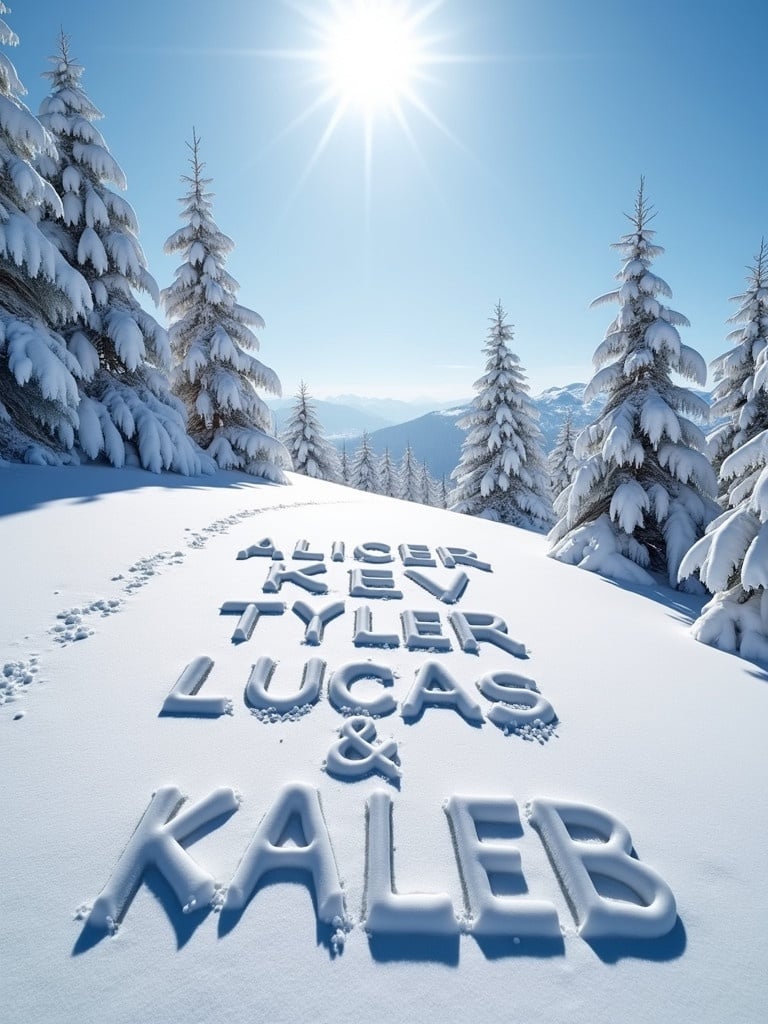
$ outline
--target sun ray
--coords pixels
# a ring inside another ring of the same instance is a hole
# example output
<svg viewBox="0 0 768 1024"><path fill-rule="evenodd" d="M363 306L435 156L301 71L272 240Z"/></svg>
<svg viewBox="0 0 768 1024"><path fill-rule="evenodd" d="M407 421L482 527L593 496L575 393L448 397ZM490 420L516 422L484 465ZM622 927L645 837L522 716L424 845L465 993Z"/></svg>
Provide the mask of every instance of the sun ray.
<svg viewBox="0 0 768 1024"><path fill-rule="evenodd" d="M365 163L364 207L365 219L365 237L367 245L370 234L371 202L372 188L372 162L373 140L373 119L368 111L365 118L364 131Z"/></svg>
<svg viewBox="0 0 768 1024"><path fill-rule="evenodd" d="M288 201L289 208L300 193L314 168L328 144L344 114L346 109L346 104L338 104L332 112L325 129L306 165Z"/></svg>
<svg viewBox="0 0 768 1024"><path fill-rule="evenodd" d="M308 120L319 110L327 105L333 99L333 94L327 90L321 94L308 106L303 110L265 144L261 151L263 155L278 144L284 139Z"/></svg>
<svg viewBox="0 0 768 1024"><path fill-rule="evenodd" d="M460 141L421 98L414 91L409 90L407 94L407 98L410 104L415 108L435 127L448 139L456 146L464 152L469 152Z"/></svg>
<svg viewBox="0 0 768 1024"><path fill-rule="evenodd" d="M429 166L424 155L419 147L412 129L401 103L399 101L394 104L393 110L396 118L426 179L430 186L434 194L438 195L442 201L443 198L434 176L430 171Z"/></svg>

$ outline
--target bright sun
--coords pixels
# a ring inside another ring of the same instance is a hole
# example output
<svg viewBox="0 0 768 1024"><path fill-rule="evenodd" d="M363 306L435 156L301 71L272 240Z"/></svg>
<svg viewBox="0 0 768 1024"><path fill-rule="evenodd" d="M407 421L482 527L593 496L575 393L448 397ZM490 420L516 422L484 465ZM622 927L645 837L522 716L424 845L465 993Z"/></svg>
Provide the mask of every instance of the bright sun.
<svg viewBox="0 0 768 1024"><path fill-rule="evenodd" d="M300 189L327 148L340 123L353 113L361 122L365 173L366 212L370 203L375 124L386 118L394 119L422 164L423 160L411 117L425 121L459 145L422 95L435 81L427 71L434 65L469 58L444 53L434 48L444 37L424 34L425 25L442 6L446 0L321 0L283 0L287 5L293 7L308 25L317 43L310 50L278 51L275 56L304 62L311 69L308 79L314 94L310 103L287 127L282 134L292 131L319 111L328 110L327 121L297 185Z"/></svg>
<svg viewBox="0 0 768 1024"><path fill-rule="evenodd" d="M325 61L331 86L340 101L357 104L369 111L376 107L394 105L410 91L422 56L414 27L401 10L384 0L377 3L369 0L339 13L338 20L329 26Z"/></svg>

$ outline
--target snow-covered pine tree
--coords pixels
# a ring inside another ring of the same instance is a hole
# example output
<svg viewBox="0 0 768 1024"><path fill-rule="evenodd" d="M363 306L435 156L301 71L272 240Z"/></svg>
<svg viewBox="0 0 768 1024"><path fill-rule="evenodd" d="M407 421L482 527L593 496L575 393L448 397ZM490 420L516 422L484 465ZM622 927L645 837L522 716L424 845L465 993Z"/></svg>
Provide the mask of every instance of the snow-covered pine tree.
<svg viewBox="0 0 768 1024"><path fill-rule="evenodd" d="M449 504L449 494L444 473L439 480L433 480L431 499L430 503L435 507L442 509L447 509Z"/></svg>
<svg viewBox="0 0 768 1024"><path fill-rule="evenodd" d="M51 92L41 105L39 119L54 137L58 151L39 155L38 168L53 183L62 200L63 215L41 222L41 228L59 250L86 278L93 294L93 309L64 331L68 347L82 367L76 445L91 459L103 454L116 467L126 463L127 445L135 446L141 466L154 472L170 469L192 476L213 467L187 435L184 408L171 392L167 376L170 356L167 333L141 306L133 291L143 291L158 301L157 285L149 272L137 237L138 227L133 208L109 186L125 189L125 177L93 122L102 116L79 84L84 68L71 57L67 38L62 31L52 69L45 73L51 84Z"/></svg>
<svg viewBox="0 0 768 1024"><path fill-rule="evenodd" d="M716 483L702 431L685 414L707 419L709 404L689 390L672 382L672 372L703 386L707 369L699 353L681 342L677 327L689 324L685 317L664 306L659 298L672 295L668 285L650 270L651 261L663 252L648 225L654 214L646 200L642 178L633 213L628 216L633 228L615 244L622 257L618 288L592 303L617 302L620 309L593 358L597 370L585 393L584 402L604 391L607 404L597 420L579 435L575 454L584 461L555 506L562 517L550 534L551 556L619 580L648 584L654 582L646 569L665 573L672 587L677 584L680 561L714 515Z"/></svg>
<svg viewBox="0 0 768 1024"><path fill-rule="evenodd" d="M56 330L92 307L92 297L84 278L74 270L38 228L39 218L62 213L62 204L50 182L33 165L42 154L54 158L56 151L52 137L19 99L26 92L9 57L0 52L0 458L43 464L55 464L73 460L70 453L79 421L77 379L83 373L80 365ZM13 47L19 40L2 18L8 8L0 1L0 44Z"/></svg>
<svg viewBox="0 0 768 1024"><path fill-rule="evenodd" d="M296 402L282 434L282 441L291 457L294 471L300 474L339 483L340 476L339 461L335 448L325 437L314 406L309 396L307 385L302 380L296 398Z"/></svg>
<svg viewBox="0 0 768 1024"><path fill-rule="evenodd" d="M420 481L420 467L416 460L410 442L405 449L399 466L398 497L404 500L416 502L421 502Z"/></svg>
<svg viewBox="0 0 768 1024"><path fill-rule="evenodd" d="M368 433L364 431L359 445L350 462L349 471L349 485L364 492L378 492L379 488L376 456L370 444L370 439Z"/></svg>
<svg viewBox="0 0 768 1024"><path fill-rule="evenodd" d="M398 479L397 470L392 460L388 447L386 447L379 461L378 468L379 493L388 497L398 497Z"/></svg>
<svg viewBox="0 0 768 1024"><path fill-rule="evenodd" d="M577 432L574 427L572 410L568 409L562 426L558 434L554 447L548 457L548 462L550 495L554 501L570 483L579 462L574 453L574 446L577 436Z"/></svg>
<svg viewBox="0 0 768 1024"><path fill-rule="evenodd" d="M432 491L434 483L428 469L426 460L425 459L419 468L418 479L420 495L420 500L422 504L428 505L432 505Z"/></svg>
<svg viewBox="0 0 768 1024"><path fill-rule="evenodd" d="M742 375L738 370L751 362L750 348L754 354L753 373L744 379L739 403L734 406L734 429L729 442L737 446L722 461L720 476L725 511L710 524L704 537L697 541L683 559L679 572L682 580L698 570L700 578L714 596L693 626L693 633L701 642L768 664L768 346L765 341L768 324L768 287L765 280L764 249L761 245L760 256L753 270L747 295L736 297L742 306L734 319L745 325L732 362L735 379ZM722 365L722 356L715 363Z"/></svg>
<svg viewBox="0 0 768 1024"><path fill-rule="evenodd" d="M346 442L342 442L342 449L339 457L340 477L340 482L346 485L350 485L350 472L349 459L346 448Z"/></svg>
<svg viewBox="0 0 768 1024"><path fill-rule="evenodd" d="M273 436L272 417L256 388L278 395L282 392L277 375L254 356L260 345L252 329L265 327L261 315L237 303L238 282L225 270L225 257L234 247L234 242L220 231L212 216L212 193L206 189L212 179L202 177L204 165L200 158L200 140L193 130L193 140L189 144L191 173L180 178L189 187L180 201L185 224L166 240L165 252L182 254L184 262L176 271L174 283L162 291L162 300L171 325L169 330L175 361L173 387L187 408L189 433L221 468L239 470L276 482L286 482L281 466L291 464L283 445Z"/></svg>
<svg viewBox="0 0 768 1024"><path fill-rule="evenodd" d="M547 480L541 448L541 434L537 425L538 413L529 397L526 377L518 356L510 350L514 328L506 322L506 315L500 303L494 309L485 350L487 355L486 372L474 385L477 392L469 411L457 424L469 432L463 443L459 465L450 474L457 483L453 498L452 510L538 531L544 531L552 522L551 506L547 493Z"/></svg>
<svg viewBox="0 0 768 1024"><path fill-rule="evenodd" d="M715 359L711 365L716 383L713 393L712 418L727 417L726 421L708 436L714 471L719 474L724 460L733 452L765 428L768 423L768 400L764 392L753 388L753 377L757 358L768 344L768 248L763 238L754 263L749 269L746 291L731 300L739 304L739 309L728 321L740 325L727 336L733 347ZM720 502L726 507L734 482L720 476Z"/></svg>

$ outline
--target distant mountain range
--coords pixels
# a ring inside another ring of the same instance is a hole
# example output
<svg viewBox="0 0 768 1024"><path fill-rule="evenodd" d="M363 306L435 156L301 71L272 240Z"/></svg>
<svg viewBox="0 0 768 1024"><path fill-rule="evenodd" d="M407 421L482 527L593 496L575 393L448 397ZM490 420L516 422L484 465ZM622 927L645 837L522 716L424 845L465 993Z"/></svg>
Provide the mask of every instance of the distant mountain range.
<svg viewBox="0 0 768 1024"><path fill-rule="evenodd" d="M409 442L418 461L426 461L431 474L438 479L443 475L448 476L458 463L465 432L457 424L470 406L468 402L448 409L433 411L409 421L371 432L371 442L375 450L381 454L386 446L393 458L400 459ZM571 411L574 425L578 430L592 421L602 406L602 398L594 399L586 407L583 403L585 383L575 383L562 387L552 387L532 399L540 414L539 425L543 435L542 447L546 454L552 449L567 413Z"/></svg>
<svg viewBox="0 0 768 1024"><path fill-rule="evenodd" d="M326 436L338 443L346 439L358 440L364 430L372 433L417 418L436 409L459 405L456 400L442 404L424 400L404 401L392 399L379 399L349 394L323 399L311 399ZM281 433L296 403L294 397L266 401L275 418L276 432Z"/></svg>
<svg viewBox="0 0 768 1024"><path fill-rule="evenodd" d="M380 415L374 411L329 401L310 399L325 433L330 439L358 438L364 430L372 432L391 425L393 421ZM282 399L267 402L275 419L276 430L278 434L282 432L296 403L295 399Z"/></svg>
<svg viewBox="0 0 768 1024"><path fill-rule="evenodd" d="M426 461L430 474L437 479L444 475L448 477L457 464L465 432L458 427L457 420L468 410L468 405L441 411L433 411L409 421L377 430L371 434L371 444L376 452L382 453L386 447L395 461L401 459L409 443L418 462ZM353 450L356 441L347 441L347 451Z"/></svg>
<svg viewBox="0 0 768 1024"><path fill-rule="evenodd" d="M456 407L462 403L463 398L455 398L449 401L438 402L427 396L407 401L387 398L372 398L350 394L346 394L327 398L327 402L351 407L367 413L373 413L386 420L391 426L416 418L433 411Z"/></svg>
<svg viewBox="0 0 768 1024"><path fill-rule="evenodd" d="M449 476L459 461L465 433L457 423L467 411L471 400L421 413L422 402L370 399L349 395L326 401L313 401L320 421L326 434L340 450L343 444L350 455L354 451L364 429L369 433L372 446L379 455L387 448L395 461L401 459L406 447L410 444L417 460L426 463L433 477ZM586 385L577 381L563 387L552 387L531 398L540 415L538 423L543 436L542 447L545 454L551 451L567 414L571 412L574 427L578 430L595 420L605 401L601 395L584 405L583 398ZM296 400L281 400L268 403L275 412L280 430ZM406 420L387 422L386 414L395 416L407 413ZM696 391L709 401L708 392Z"/></svg>
<svg viewBox="0 0 768 1024"><path fill-rule="evenodd" d="M540 416L538 424L543 436L543 448L546 454L553 448L568 411L571 411L574 427L579 430L593 421L604 405L604 399L601 394L585 405L583 401L586 383L577 382L561 387L551 387L534 397L533 401L539 412Z"/></svg>

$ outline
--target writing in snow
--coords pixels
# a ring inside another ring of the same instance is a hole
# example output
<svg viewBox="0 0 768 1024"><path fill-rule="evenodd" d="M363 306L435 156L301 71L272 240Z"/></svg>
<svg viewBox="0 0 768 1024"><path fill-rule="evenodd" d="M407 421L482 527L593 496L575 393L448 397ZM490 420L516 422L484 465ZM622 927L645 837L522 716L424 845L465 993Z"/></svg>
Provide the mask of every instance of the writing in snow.
<svg viewBox="0 0 768 1024"><path fill-rule="evenodd" d="M399 709L404 722L417 721L428 707L451 708L475 726L487 720L507 732L542 741L551 734L558 717L549 701L539 693L535 680L516 672L500 671L485 674L475 682L476 691L492 705L486 712L474 694L443 665L431 659L421 666L405 698L399 704L391 692L396 676L386 664L355 660L337 667L329 674L327 689L329 703L341 714L386 717ZM236 558L268 557L273 563L262 586L263 594L279 594L290 585L314 596L315 604L303 599L294 600L291 609L304 627L303 642L309 646L321 646L326 626L348 611L345 600L316 603L329 589L320 578L327 570L322 552L312 552L306 539L297 542L292 557L306 564L298 568L286 568L283 554L269 537L239 552ZM244 688L245 703L264 721L307 714L323 693L327 664L322 658L307 658L295 688L277 694L271 684L278 664L271 656L260 656L252 667ZM402 645L410 651L445 653L453 650L452 638L445 632L438 611L409 609L400 612L401 632L376 631L372 607L366 603L355 606L352 644L357 648L393 649ZM447 582L421 570L436 568L437 562L425 544L399 544L398 553L406 577L444 604L454 605L465 592L470 579L459 565L490 573L491 565L469 550L454 546L435 549L444 567L455 571ZM235 704L230 696L215 696L201 691L214 666L213 660L201 655L185 667L162 706L165 714L211 716L233 713ZM403 601L392 570L379 567L396 559L389 544L373 541L356 546L353 558L362 565L349 571L349 597L368 601ZM481 643L489 644L514 657L526 657L525 645L509 636L506 622L495 613L452 611L446 616L461 652L477 654ZM234 644L249 641L261 617L287 614L287 604L277 599L225 601L219 613L238 616L232 636ZM376 771L391 779L396 775L380 755L371 762L356 748L352 758L330 757L329 771L349 778ZM379 693L363 695L353 684L363 679L379 685ZM330 560L343 563L346 556L344 542L334 541ZM354 742L347 729L341 743Z"/></svg>
<svg viewBox="0 0 768 1024"><path fill-rule="evenodd" d="M80 914L97 930L116 931L147 867L161 871L186 913L206 906L240 915L269 871L300 871L312 887L317 921L329 930L331 946L338 952L357 923L371 935L421 934L494 936L561 942L562 929L554 904L528 895L518 848L509 840L482 838L504 828L521 832L520 812L515 798L453 795L444 804L465 906L457 911L447 893L399 893L394 886L393 804L389 791L375 790L366 801L365 897L359 917L348 908L318 790L302 781L284 785L256 829L229 884L218 882L185 848L196 832L221 827L224 819L240 808L241 797L233 788L218 788L190 807L176 785L157 789L100 896ZM376 774L399 789L402 772L396 739L378 737L376 720L398 712L406 725L418 721L427 708L450 709L475 727L489 721L504 731L543 741L553 733L558 716L530 678L508 670L486 673L469 686L435 657L428 658L416 671L415 680L399 702L393 694L395 675L386 664L356 658L328 672L327 701L345 718L322 766L329 774L352 781ZM525 805L527 822L537 833L577 923L579 934L589 941L605 937L656 938L669 933L677 919L674 896L663 878L635 857L628 828L611 813L586 804L538 798ZM352 641L355 648L404 649L438 656L453 650L453 636L461 652L475 655L485 643L514 658L527 657L526 646L510 637L504 619L493 613L452 610L445 616L454 636L449 635L437 610L406 609L399 613L401 632L376 632L371 602L404 600L392 569L380 567L396 560L389 544L369 541L354 548L355 567L349 571L349 597L356 600ZM291 586L305 592L290 607L303 627L303 644L320 647L326 626L347 612L346 600L318 601L327 594L325 556L300 539L292 554L299 567L287 567L283 553L268 537L237 554L237 559L264 558L271 560L261 594L280 595ZM278 662L263 655L252 666L245 685L245 702L263 722L302 718L324 693L327 664L321 657L308 657L295 689L276 695L270 684ZM404 575L444 605L457 604L470 584L464 568L491 573L491 566L463 547L436 547L443 569L454 570L449 581L429 572L438 564L426 544L400 544L397 549ZM214 667L213 659L201 655L187 664L163 704L162 714L211 717L234 712L233 699L200 692ZM219 613L238 617L231 640L247 644L262 617L288 614L287 603L272 596L224 603ZM622 886L628 899L606 898L595 885L598 877ZM345 543L334 541L330 561L345 562ZM512 881L500 895L493 880L502 874ZM299 824L300 844L291 835L290 824ZM356 687L363 678L375 686Z"/></svg>
<svg viewBox="0 0 768 1024"><path fill-rule="evenodd" d="M478 937L505 937L562 943L560 921L554 903L528 895L518 847L508 840L483 838L501 827L521 829L518 803L513 797L452 795L444 804L460 878L464 906L458 914L448 893L398 892L394 884L395 853L392 798L386 790L376 790L367 799L364 898L359 919L349 909L318 790L302 781L284 785L258 825L228 885L221 884L181 845L198 831L222 827L222 820L240 809L241 796L231 788L218 788L190 807L177 786L158 788L119 858L113 874L91 907L80 908L90 927L114 933L125 916L144 872L152 866L162 873L186 914L210 906L238 919L270 871L300 871L313 890L316 920L329 930L330 942L337 952L357 923L372 936L416 934L446 936L468 933ZM632 839L625 825L610 813L586 804L538 798L525 807L528 824L537 832L577 922L578 934L588 941L609 938L655 939L669 933L677 921L675 898L668 885L654 869L634 857ZM634 899L606 898L595 887L594 877L622 886ZM518 895L496 893L493 879L505 874ZM573 837L589 833L590 842Z"/></svg>

